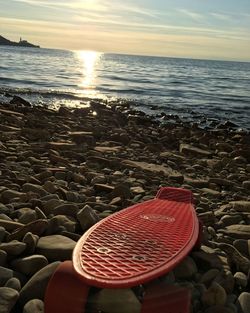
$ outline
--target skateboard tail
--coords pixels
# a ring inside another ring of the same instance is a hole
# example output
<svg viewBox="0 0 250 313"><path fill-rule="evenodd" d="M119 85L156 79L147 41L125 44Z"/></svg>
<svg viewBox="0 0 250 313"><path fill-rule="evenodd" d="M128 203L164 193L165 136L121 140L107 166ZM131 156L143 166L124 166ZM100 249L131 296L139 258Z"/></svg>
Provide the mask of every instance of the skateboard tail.
<svg viewBox="0 0 250 313"><path fill-rule="evenodd" d="M71 261L66 261L59 265L50 281L45 294L45 313L82 313L86 312L86 305L90 286L86 285L75 273ZM191 293L188 289L157 282L147 284L146 291L143 299L140 313L189 313L191 302Z"/></svg>
<svg viewBox="0 0 250 313"><path fill-rule="evenodd" d="M50 280L46 290L45 299L45 313L84 313L88 295L89 290L89 286L82 282L79 276L74 272L72 261L65 261L58 266L54 274Z"/></svg>
<svg viewBox="0 0 250 313"><path fill-rule="evenodd" d="M170 187L162 187L157 193L156 198L163 200L175 201L177 202L192 203L193 205L194 201L192 193L192 192L186 189Z"/></svg>

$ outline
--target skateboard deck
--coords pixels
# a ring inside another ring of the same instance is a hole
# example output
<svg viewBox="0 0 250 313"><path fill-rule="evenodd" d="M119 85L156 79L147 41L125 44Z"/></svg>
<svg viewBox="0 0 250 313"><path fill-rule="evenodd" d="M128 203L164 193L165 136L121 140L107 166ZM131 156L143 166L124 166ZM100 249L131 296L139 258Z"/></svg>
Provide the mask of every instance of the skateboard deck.
<svg viewBox="0 0 250 313"><path fill-rule="evenodd" d="M128 208L122 210L102 220L89 229L81 238L78 242L73 253L73 265L74 269L82 281L87 285L102 288L125 288L134 286L148 282L172 270L190 252L197 242L199 231L199 224L193 204L193 200L191 191L177 188L166 187L160 189L155 199L134 205Z"/></svg>

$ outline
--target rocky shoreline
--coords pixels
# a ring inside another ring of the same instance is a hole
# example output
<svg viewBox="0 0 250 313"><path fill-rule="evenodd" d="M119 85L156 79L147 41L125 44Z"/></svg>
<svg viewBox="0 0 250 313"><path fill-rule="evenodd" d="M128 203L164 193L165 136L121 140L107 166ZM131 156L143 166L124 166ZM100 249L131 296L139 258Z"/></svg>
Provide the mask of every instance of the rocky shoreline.
<svg viewBox="0 0 250 313"><path fill-rule="evenodd" d="M193 312L222 313L250 312L250 292L249 288L250 248L250 136L247 132L230 130L230 123L216 129L204 130L195 125L178 123L160 124L141 113L131 109L128 103L105 103L95 100L83 108L72 108L60 107L58 111L33 106L19 97L14 97L9 104L0 104L0 291L0 312L22 312L27 313L44 312L44 295L48 280L60 262L71 258L72 251L77 241L86 230L99 220L127 206L153 198L160 186L172 186L190 189L194 194L197 213L203 224L203 241L200 249L191 253L176 269L161 279L168 283L185 286L191 290ZM119 313L140 312L140 302L136 290L129 290L115 297L131 299L120 306ZM115 296L102 290L95 293L99 308L108 313L118 313L112 305L107 308L108 298Z"/></svg>

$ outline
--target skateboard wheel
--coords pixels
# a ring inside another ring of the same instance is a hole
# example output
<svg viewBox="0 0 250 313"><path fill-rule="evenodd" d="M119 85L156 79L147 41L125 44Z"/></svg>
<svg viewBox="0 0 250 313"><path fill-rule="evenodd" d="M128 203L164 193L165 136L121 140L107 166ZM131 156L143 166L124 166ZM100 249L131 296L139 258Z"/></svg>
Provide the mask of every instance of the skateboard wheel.
<svg viewBox="0 0 250 313"><path fill-rule="evenodd" d="M50 280L46 290L45 297L45 313L84 313L88 295L89 288L79 277L75 272L71 261L65 261L59 265L54 274Z"/></svg>

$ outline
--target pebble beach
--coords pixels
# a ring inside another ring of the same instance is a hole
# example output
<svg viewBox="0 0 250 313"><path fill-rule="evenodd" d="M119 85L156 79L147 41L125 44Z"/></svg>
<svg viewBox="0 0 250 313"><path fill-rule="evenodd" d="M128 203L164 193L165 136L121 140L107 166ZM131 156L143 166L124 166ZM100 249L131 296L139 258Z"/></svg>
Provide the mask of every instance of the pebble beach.
<svg viewBox="0 0 250 313"><path fill-rule="evenodd" d="M44 296L48 282L60 262L71 259L73 249L83 233L100 220L128 206L154 198L160 186L171 186L189 189L193 192L197 215L203 224L201 248L192 252L172 271L160 279L167 284L186 287L192 292L192 313L250 313L250 135L247 131L235 129L230 121L205 130L194 123L168 122L167 118L161 123L130 107L129 102L94 100L81 108L69 108L62 106L57 110L35 106L19 97L13 96L8 103L0 103L0 313L25 313L44 312ZM95 307L88 312L123 313L140 313L141 303L139 288L114 291L95 290L91 297ZM118 304L113 306L110 300L115 298Z"/></svg>

